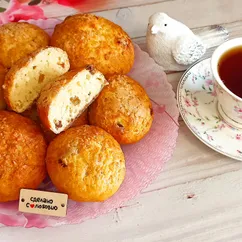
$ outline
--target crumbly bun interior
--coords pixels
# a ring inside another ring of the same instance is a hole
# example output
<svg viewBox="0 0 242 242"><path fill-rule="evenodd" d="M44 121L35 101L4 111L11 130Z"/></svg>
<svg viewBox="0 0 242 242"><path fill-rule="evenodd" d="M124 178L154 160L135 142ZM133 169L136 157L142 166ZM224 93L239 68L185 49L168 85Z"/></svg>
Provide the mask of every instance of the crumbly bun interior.
<svg viewBox="0 0 242 242"><path fill-rule="evenodd" d="M18 67L18 62L12 71L11 69L6 78L4 86L8 103L11 109L19 113L24 111L29 108L38 97L43 87L48 83L54 81L58 77L69 70L70 65L69 64L68 56L65 52L58 48L49 47L39 52L32 58L32 57L27 61L26 65L20 67L16 70Z"/></svg>
<svg viewBox="0 0 242 242"><path fill-rule="evenodd" d="M94 100L98 95L107 83L107 82L103 74L96 70L90 69L86 68L79 71L71 71L58 78L55 82L51 83L45 87L40 96L37 103L39 115L41 119L45 126L51 130L56 134L60 133L70 126L86 109Z"/></svg>
<svg viewBox="0 0 242 242"><path fill-rule="evenodd" d="M105 82L105 78L99 73L92 75L87 70L83 70L83 71L77 74L70 83L66 85L66 87L61 90L53 101L49 113L49 119L51 123L51 127L54 127L52 131L55 133L60 133L74 121L79 115L94 99L98 95L102 89ZM56 130L56 124L58 127L59 120L62 120L62 127Z"/></svg>

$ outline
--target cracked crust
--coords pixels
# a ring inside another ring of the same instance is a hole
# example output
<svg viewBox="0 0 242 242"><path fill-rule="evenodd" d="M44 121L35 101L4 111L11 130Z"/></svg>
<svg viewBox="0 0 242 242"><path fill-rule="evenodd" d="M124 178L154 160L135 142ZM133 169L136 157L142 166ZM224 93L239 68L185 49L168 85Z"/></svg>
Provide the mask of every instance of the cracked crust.
<svg viewBox="0 0 242 242"><path fill-rule="evenodd" d="M153 114L152 105L150 100L144 89L140 84L129 77L124 75L115 75L108 79L109 85L105 87L94 103L90 106L89 113L89 120L90 124L98 126L102 128L112 135L120 144L128 144L137 142L147 134L152 124L153 118Z"/></svg>
<svg viewBox="0 0 242 242"><path fill-rule="evenodd" d="M46 176L45 157L47 147L42 133L38 126L31 120L12 112L4 111L0 111L0 187L0 202L5 202L19 199L20 188L36 189Z"/></svg>
<svg viewBox="0 0 242 242"><path fill-rule="evenodd" d="M66 18L62 23L56 26L51 39L51 45L61 48L67 52L71 63L71 69L80 68L92 64L107 77L114 74L125 74L129 72L133 65L134 61L134 50L132 42L129 36L125 33L121 27L104 18L95 16L91 14L78 14Z"/></svg>
<svg viewBox="0 0 242 242"><path fill-rule="evenodd" d="M86 125L80 127L72 128L57 136L50 144L47 151L46 161L48 173L53 183L60 192L67 193L70 199L81 202L92 202L103 201L109 198L118 190L124 179L125 175L125 164L124 155L118 142L109 134L100 128Z"/></svg>
<svg viewBox="0 0 242 242"><path fill-rule="evenodd" d="M21 22L22 23L9 23L1 26L0 29L0 62L4 67L9 68L20 59L30 54L40 48L48 46L49 42L49 36L45 31L38 27L29 23L25 23Z"/></svg>

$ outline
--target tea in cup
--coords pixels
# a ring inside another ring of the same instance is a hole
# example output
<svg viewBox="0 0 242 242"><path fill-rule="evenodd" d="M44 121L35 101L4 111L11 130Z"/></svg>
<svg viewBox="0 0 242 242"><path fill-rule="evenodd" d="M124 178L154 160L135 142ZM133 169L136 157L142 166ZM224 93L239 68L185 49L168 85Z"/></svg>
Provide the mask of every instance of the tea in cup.
<svg viewBox="0 0 242 242"><path fill-rule="evenodd" d="M213 75L215 80L214 85L215 90L217 94L218 104L218 111L223 120L230 125L238 129L242 129L242 38L237 38L228 41L218 47L215 51L212 56L211 63Z"/></svg>

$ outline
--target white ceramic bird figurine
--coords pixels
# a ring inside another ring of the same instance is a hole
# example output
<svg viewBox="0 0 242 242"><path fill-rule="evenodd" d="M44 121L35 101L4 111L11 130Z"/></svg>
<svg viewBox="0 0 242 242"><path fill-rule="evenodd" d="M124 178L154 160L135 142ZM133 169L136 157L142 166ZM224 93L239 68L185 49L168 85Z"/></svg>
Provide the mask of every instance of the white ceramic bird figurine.
<svg viewBox="0 0 242 242"><path fill-rule="evenodd" d="M189 65L194 63L204 55L206 51L206 47L199 37L194 34L189 28L180 22L173 19L164 13L156 13L150 17L147 32L147 48L150 55L159 65L163 67L165 71L179 71L187 69Z"/></svg>

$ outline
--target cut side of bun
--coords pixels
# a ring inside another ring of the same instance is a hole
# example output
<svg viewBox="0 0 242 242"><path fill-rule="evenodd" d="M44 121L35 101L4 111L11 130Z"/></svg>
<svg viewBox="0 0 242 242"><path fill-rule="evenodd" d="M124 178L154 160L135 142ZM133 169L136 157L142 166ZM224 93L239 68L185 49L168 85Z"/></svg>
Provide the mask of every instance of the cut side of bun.
<svg viewBox="0 0 242 242"><path fill-rule="evenodd" d="M93 66L89 66L85 68L80 70L70 71L59 78L55 81L45 86L45 87L42 91L37 103L38 113L41 120L44 125L48 129L52 131L56 134L58 134L66 129L71 126L71 125L80 114L91 104L102 90L104 86L108 84L103 74L95 69Z"/></svg>
<svg viewBox="0 0 242 242"><path fill-rule="evenodd" d="M35 101L39 96L42 89L46 84L52 82L58 77L65 73L69 70L70 66L69 60L66 52L58 48L52 47L47 47L39 50L35 52L29 56L19 60L16 64L15 63L5 77L5 81L3 86L4 90L4 97L8 106L16 112L21 113L30 108Z"/></svg>

